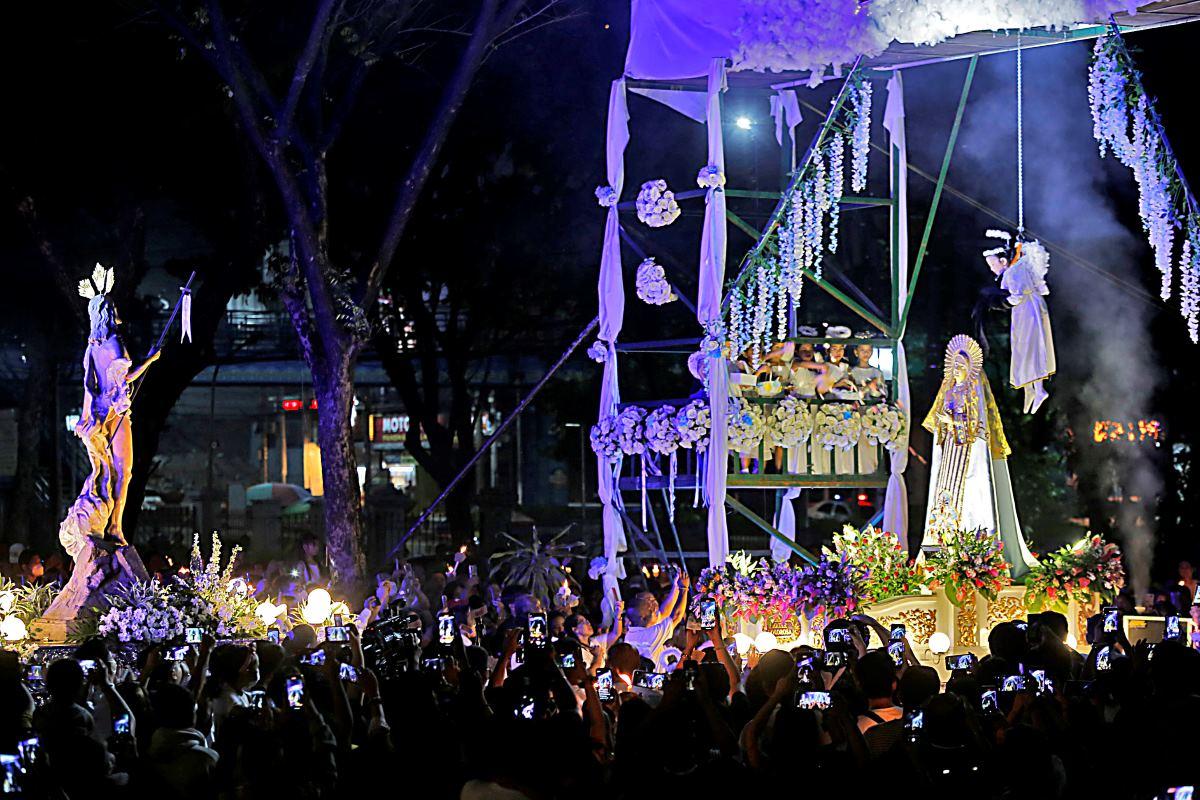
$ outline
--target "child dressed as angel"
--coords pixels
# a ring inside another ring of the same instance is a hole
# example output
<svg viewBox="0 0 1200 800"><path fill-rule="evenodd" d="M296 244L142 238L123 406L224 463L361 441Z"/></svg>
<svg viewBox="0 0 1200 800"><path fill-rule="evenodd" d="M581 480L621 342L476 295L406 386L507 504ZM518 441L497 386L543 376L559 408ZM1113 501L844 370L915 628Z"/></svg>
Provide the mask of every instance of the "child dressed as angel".
<svg viewBox="0 0 1200 800"><path fill-rule="evenodd" d="M1007 302L1011 309L1011 349L1010 382L1014 388L1025 389L1024 411L1030 414L1035 413L1048 396L1043 382L1055 373L1056 361L1048 307L1045 299L1049 293L1046 277L1049 257L1045 248L1036 241L1023 241L1004 231L988 230L985 236L1001 241L1000 246L984 251L983 255L992 273L999 278L1001 288L1007 295Z"/></svg>

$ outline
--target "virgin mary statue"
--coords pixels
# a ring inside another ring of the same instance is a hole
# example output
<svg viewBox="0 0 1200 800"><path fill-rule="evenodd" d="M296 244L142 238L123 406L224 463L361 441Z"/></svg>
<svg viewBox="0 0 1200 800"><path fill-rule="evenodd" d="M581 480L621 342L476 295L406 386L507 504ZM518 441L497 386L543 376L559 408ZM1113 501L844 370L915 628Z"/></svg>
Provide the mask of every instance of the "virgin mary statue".
<svg viewBox="0 0 1200 800"><path fill-rule="evenodd" d="M979 344L969 336L957 335L948 343L945 356L944 378L932 408L923 424L934 438L929 499L923 546L939 547L947 533L985 529L999 536L1014 579L1021 579L1036 562L1024 540L1017 515L1006 458L1011 451L1004 434L1002 422L983 368L983 355Z"/></svg>

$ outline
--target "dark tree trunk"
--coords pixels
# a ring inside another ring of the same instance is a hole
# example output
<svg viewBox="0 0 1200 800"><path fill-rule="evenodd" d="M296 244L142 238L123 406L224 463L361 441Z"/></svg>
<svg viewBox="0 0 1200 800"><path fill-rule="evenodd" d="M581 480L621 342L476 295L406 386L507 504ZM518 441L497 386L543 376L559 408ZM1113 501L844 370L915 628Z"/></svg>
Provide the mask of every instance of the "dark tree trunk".
<svg viewBox="0 0 1200 800"><path fill-rule="evenodd" d="M325 356L314 359L313 369L314 389L318 405L318 439L321 455L326 535L330 558L337 575L337 584L347 591L356 591L360 586L365 565L361 544L361 505L353 437L350 420L354 399L354 355L347 346L333 357Z"/></svg>

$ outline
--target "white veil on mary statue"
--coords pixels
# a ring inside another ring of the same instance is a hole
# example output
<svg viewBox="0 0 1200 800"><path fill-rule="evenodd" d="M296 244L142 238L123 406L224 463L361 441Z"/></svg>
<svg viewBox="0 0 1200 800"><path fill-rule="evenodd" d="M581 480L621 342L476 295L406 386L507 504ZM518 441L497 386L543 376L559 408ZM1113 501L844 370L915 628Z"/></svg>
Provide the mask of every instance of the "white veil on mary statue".
<svg viewBox="0 0 1200 800"><path fill-rule="evenodd" d="M940 546L944 535L956 531L971 531L983 528L999 535L1014 579L1022 578L1036 562L1024 541L1016 511L1007 462L1010 450L983 366L983 355L979 344L969 336L959 334L951 340L946 349L944 380L923 426L933 434L930 489L923 546Z"/></svg>

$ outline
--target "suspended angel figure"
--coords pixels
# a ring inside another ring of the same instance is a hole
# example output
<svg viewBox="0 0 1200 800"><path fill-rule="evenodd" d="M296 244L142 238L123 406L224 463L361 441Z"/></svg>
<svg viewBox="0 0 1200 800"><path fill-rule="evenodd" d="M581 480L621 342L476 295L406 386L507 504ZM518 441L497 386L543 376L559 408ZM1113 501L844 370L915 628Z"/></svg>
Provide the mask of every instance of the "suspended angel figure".
<svg viewBox="0 0 1200 800"><path fill-rule="evenodd" d="M91 467L80 493L60 526L59 539L72 558L77 557L89 536L102 540L108 538L118 545L126 545L122 522L132 464L131 400L130 387L160 355L152 353L143 364L135 368L118 334L119 316L110 295L114 280L113 270L97 264L92 274L79 283L79 294L88 300L90 333L83 359L84 386L81 413L74 430L85 446Z"/></svg>
<svg viewBox="0 0 1200 800"><path fill-rule="evenodd" d="M1000 286L1011 309L1011 348L1010 383L1015 388L1025 390L1024 411L1034 415L1048 396L1043 382L1056 372L1056 361L1048 307L1045 298L1050 294L1046 279L1050 255L1039 242L1014 240L1011 234L997 230L988 230L986 236L1003 241L1003 245L982 252L989 267L1000 280Z"/></svg>

